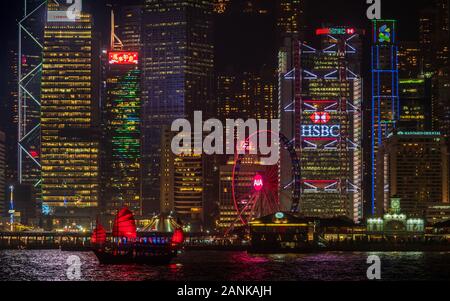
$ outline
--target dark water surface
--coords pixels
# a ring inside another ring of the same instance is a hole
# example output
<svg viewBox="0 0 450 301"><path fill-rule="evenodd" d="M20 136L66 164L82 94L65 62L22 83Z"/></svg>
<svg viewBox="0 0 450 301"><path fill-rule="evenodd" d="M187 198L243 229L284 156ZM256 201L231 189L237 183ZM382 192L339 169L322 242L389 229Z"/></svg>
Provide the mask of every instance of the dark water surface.
<svg viewBox="0 0 450 301"><path fill-rule="evenodd" d="M312 254L250 255L245 252L189 251L179 255L171 265L158 267L133 265L111 266L99 264L94 254L90 252L63 252L56 250L29 250L23 251L8 250L0 252L0 280L67 280L68 256L77 255L81 261L81 280L102 281L170 280L179 281L212 280L218 281L227 280L235 281L252 280L258 281L297 280L321 280L328 281L351 280L367 280L366 271L369 266L366 262L369 255L378 255L381 260L381 276L383 280L450 280L450 252L441 253L437 252L331 252Z"/></svg>

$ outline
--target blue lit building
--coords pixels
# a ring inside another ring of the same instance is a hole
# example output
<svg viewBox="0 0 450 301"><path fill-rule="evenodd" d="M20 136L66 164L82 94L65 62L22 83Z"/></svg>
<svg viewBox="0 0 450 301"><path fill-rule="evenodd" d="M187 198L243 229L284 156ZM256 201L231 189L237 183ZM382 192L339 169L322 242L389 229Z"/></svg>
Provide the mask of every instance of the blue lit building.
<svg viewBox="0 0 450 301"><path fill-rule="evenodd" d="M397 24L396 20L373 20L373 27L372 56L371 61L372 77L371 138L371 202L368 207L370 216L376 213L382 214L386 204L380 203L376 200L376 178L375 180L377 161L376 163L378 149L382 144L385 137L394 130L400 117L399 86L398 57L397 34L396 36Z"/></svg>
<svg viewBox="0 0 450 301"><path fill-rule="evenodd" d="M214 86L213 65L214 52L212 34L212 22L213 4L211 0L146 0L144 9L143 22L143 56L142 67L143 71L142 92L142 198L144 214L160 211L161 146L163 127L170 126L175 119L182 118L191 118L195 110L203 110L203 118L209 118L214 110L213 84Z"/></svg>

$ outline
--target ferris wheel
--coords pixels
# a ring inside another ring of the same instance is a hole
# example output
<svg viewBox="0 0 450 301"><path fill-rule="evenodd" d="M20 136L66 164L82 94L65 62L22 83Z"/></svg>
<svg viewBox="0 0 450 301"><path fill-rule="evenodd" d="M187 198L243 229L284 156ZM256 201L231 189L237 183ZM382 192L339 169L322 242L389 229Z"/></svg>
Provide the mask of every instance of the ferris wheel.
<svg viewBox="0 0 450 301"><path fill-rule="evenodd" d="M299 207L301 186L300 169L300 163L294 145L282 134L267 130L256 132L246 138L244 145L249 146L253 136L264 132L269 135L278 136L280 148L287 152L289 156L292 179L287 185L280 185L280 160L277 164L266 166L258 165L258 156L246 153L241 155L236 151L234 158L231 183L232 197L237 217L231 228L237 224L248 225L253 219L272 214L283 210L280 199L284 198L289 200L291 204L291 212L296 213Z"/></svg>

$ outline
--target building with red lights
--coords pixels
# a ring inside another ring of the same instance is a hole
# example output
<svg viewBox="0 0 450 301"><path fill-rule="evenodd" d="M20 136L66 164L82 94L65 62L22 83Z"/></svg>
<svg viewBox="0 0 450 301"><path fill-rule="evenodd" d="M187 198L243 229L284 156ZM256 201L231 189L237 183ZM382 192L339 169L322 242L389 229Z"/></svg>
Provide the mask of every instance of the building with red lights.
<svg viewBox="0 0 450 301"><path fill-rule="evenodd" d="M281 132L295 144L295 148L300 157L301 193L299 211L302 215L321 218L348 217L356 222L362 220L363 201L362 196L362 151L361 147L362 131L362 116L361 112L362 94L362 79L360 75L361 63L361 41L362 31L347 27L330 27L315 30L315 35L310 37L308 42L297 39L289 39L279 53L279 102L281 125ZM289 156L281 154L281 185L286 186L292 178Z"/></svg>

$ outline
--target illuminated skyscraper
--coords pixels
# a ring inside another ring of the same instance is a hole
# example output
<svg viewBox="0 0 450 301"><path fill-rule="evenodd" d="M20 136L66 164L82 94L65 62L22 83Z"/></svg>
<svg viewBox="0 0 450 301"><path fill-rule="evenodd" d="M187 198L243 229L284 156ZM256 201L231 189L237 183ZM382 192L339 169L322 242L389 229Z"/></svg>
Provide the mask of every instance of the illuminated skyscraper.
<svg viewBox="0 0 450 301"><path fill-rule="evenodd" d="M97 124L98 105L96 101L96 90L94 82L95 51L91 15L85 12L76 15L70 20L67 15L67 7L49 2L48 7L47 22L45 28L42 75L41 127L42 155L41 153L43 213L54 217L52 221L54 228L74 223L78 223L84 218L85 223L89 222L98 204L98 180L99 149Z"/></svg>
<svg viewBox="0 0 450 301"><path fill-rule="evenodd" d="M236 119L240 118L247 119L251 118L262 119L273 119L277 118L277 108L275 88L271 77L248 72L245 72L239 75L228 75L222 74L217 77L217 102L218 116L223 122L227 119Z"/></svg>
<svg viewBox="0 0 450 301"><path fill-rule="evenodd" d="M18 178L18 145L17 140L18 142L17 134L19 114L18 105L19 107L18 98L18 62L17 60L18 56L17 45L10 42L8 52L9 69L8 78L8 94L6 99L1 106L4 113L3 117L6 124L4 131L10 133L7 135L11 138L8 142L6 146L8 150L6 162L7 166L7 173L6 178L11 182L16 182Z"/></svg>
<svg viewBox="0 0 450 301"><path fill-rule="evenodd" d="M371 204L369 204L367 211L371 214L383 214L383 203L376 200L376 192L379 188L375 187L378 181L376 181L377 156L378 149L382 144L384 140L395 128L400 117L399 86L398 59L397 34L397 22L394 20L374 20L372 34L372 90L371 125L372 129L371 138L371 160L372 164L371 173Z"/></svg>
<svg viewBox="0 0 450 301"><path fill-rule="evenodd" d="M10 64L8 76L8 98L4 103L6 116L5 117L7 125L6 130L10 138L7 142L7 181L14 182L18 181L18 166L21 166L21 181L27 184L36 184L40 178L40 167L33 160L39 160L39 156L37 155L40 151L39 130L38 126L40 118L40 107L33 99L34 96L39 102L40 94L40 70L42 59L42 53L37 53L31 54L27 53L26 49L22 49L20 63L18 61L19 54L15 46L10 45L8 56L8 60ZM19 95L18 90L19 68L19 63L22 77L21 86L21 114L20 118L21 122L21 135L30 133L23 142L22 146L24 150L19 150L22 154L22 160L18 165L18 139L17 135L19 126ZM30 157L25 153L25 149ZM26 94L30 93L33 97Z"/></svg>
<svg viewBox="0 0 450 301"><path fill-rule="evenodd" d="M281 132L293 141L300 158L301 172L301 186L300 212L308 216L325 217L345 216L357 222L362 220L363 214L362 185L362 151L361 147L362 131L362 118L361 109L362 97L361 58L361 36L364 32L348 27L332 27L317 29L311 43L294 39L288 40L286 46L281 49L279 56L279 83ZM293 179L289 168L291 164L289 156L281 154L281 185L289 185L288 179Z"/></svg>
<svg viewBox="0 0 450 301"><path fill-rule="evenodd" d="M102 172L105 179L104 200L107 212L113 215L125 205L137 214L141 212L140 183L140 114L141 107L140 94L140 71L138 67L138 52L124 52L110 51L107 70L106 89L107 95L103 110L103 120L105 135Z"/></svg>
<svg viewBox="0 0 450 301"><path fill-rule="evenodd" d="M143 81L142 160L142 181L143 205L144 213L159 211L160 207L161 145L162 131L163 126L170 126L173 121L178 118L185 118L192 119L194 110L202 110L205 120L215 113L213 91L214 86L213 63L214 52L212 34L212 22L213 4L211 0L145 0L143 46Z"/></svg>
<svg viewBox="0 0 450 301"><path fill-rule="evenodd" d="M233 181L234 157L229 157L227 162L220 167L219 196L219 216L216 223L217 227L227 230L233 227L243 226L238 212L235 206L233 194ZM253 190L253 180L256 174L263 174L267 168L259 163L257 156L249 156L240 162L239 172L235 179L234 178L235 183L239 183L236 188L235 195L239 195L241 196L247 194Z"/></svg>
<svg viewBox="0 0 450 301"><path fill-rule="evenodd" d="M450 0L434 0L429 3L427 8L420 12L419 40L421 45L421 52L425 76L432 79L432 122L433 130L441 132L443 136L447 139L447 146L450 147L450 50Z"/></svg>
<svg viewBox="0 0 450 301"><path fill-rule="evenodd" d="M415 78L419 76L422 72L422 68L421 53L418 43L412 42L400 42L399 45L398 55L399 67L398 65L399 70L399 74L400 78Z"/></svg>
<svg viewBox="0 0 450 301"><path fill-rule="evenodd" d="M163 135L161 141L162 150L161 157L161 166L160 207L161 212L166 213L172 212L182 219L185 223L189 223L193 231L201 230L202 224L210 213L205 211L208 207L208 189L207 184L212 179L208 179L204 176L212 174L208 165L211 161L207 156L194 154L187 154L175 155L171 149L171 143L175 133L170 131L170 127L163 127ZM195 137L192 137L193 141L195 141Z"/></svg>
<svg viewBox="0 0 450 301"><path fill-rule="evenodd" d="M445 67L440 69L433 79L433 99L432 103L433 119L433 129L441 131L444 137L446 137L448 141L450 148L450 67Z"/></svg>
<svg viewBox="0 0 450 301"><path fill-rule="evenodd" d="M24 14L19 23L19 29L18 54L14 60L17 64L17 67L13 67L11 72L17 74L17 89L11 89L12 97L17 96L17 116L18 134L17 141L12 148L17 151L18 163L17 173L18 181L22 184L31 185L34 189L34 194L39 202L41 199L41 129L40 125L41 111L41 87L42 65L43 37L47 7L45 0L25 0L26 4L24 8ZM12 110L16 105L12 102Z"/></svg>
<svg viewBox="0 0 450 301"><path fill-rule="evenodd" d="M129 51L141 51L142 43L142 35L143 33L142 28L143 24L142 21L144 9L144 4L140 5L128 5L120 6L117 10L117 18L118 28L115 30L120 38L123 44L123 48ZM145 1L141 1L142 3Z"/></svg>
<svg viewBox="0 0 450 301"><path fill-rule="evenodd" d="M432 129L431 86L431 79L425 78L408 78L399 80L400 113L401 129L408 129L414 131L429 131Z"/></svg>
<svg viewBox="0 0 450 301"><path fill-rule="evenodd" d="M377 179L380 183L377 186L377 200L384 204L385 209L390 207L389 200L394 196L401 198L402 204L402 211L410 216L421 217L425 217L428 207L449 205L448 171L449 172L446 144L439 132L421 131L408 131L398 130L386 139L380 149L379 154L377 173Z"/></svg>
<svg viewBox="0 0 450 301"><path fill-rule="evenodd" d="M441 132L445 137L450 137L450 99L449 95L450 67L450 5L449 0L432 0L428 7L420 12L419 35L419 40L421 52L421 58L424 74L427 78L432 78L432 117L433 129Z"/></svg>
<svg viewBox="0 0 450 301"><path fill-rule="evenodd" d="M5 198L6 196L5 192L6 184L5 180L6 170L6 139L5 135L1 130L0 132L0 218L4 216L6 213L5 209L6 207L6 202Z"/></svg>
<svg viewBox="0 0 450 301"><path fill-rule="evenodd" d="M297 34L304 28L305 21L303 20L304 16L304 10L305 0L278 0L277 3L277 26L279 33L281 37L290 35Z"/></svg>
<svg viewBox="0 0 450 301"><path fill-rule="evenodd" d="M450 4L449 0L432 0L430 6L420 12L419 27L419 40L421 51L423 68L425 73L433 73L443 66L447 66L450 62L450 19L449 8Z"/></svg>
<svg viewBox="0 0 450 301"><path fill-rule="evenodd" d="M435 11L429 8L420 12L420 16L419 23L419 40L421 52L421 62L424 72L428 72L432 71L433 67L433 33L435 25Z"/></svg>
<svg viewBox="0 0 450 301"><path fill-rule="evenodd" d="M225 14L234 13L252 15L264 15L270 13L271 0L245 0L241 1L229 0L213 0L214 4L214 13L219 14Z"/></svg>

